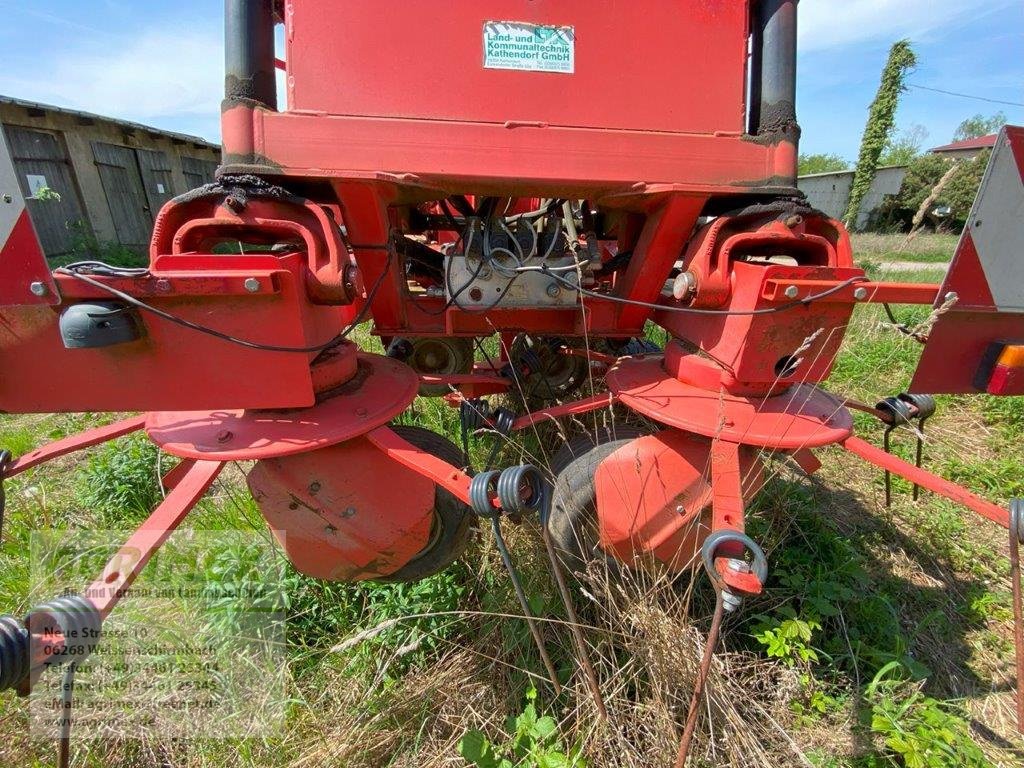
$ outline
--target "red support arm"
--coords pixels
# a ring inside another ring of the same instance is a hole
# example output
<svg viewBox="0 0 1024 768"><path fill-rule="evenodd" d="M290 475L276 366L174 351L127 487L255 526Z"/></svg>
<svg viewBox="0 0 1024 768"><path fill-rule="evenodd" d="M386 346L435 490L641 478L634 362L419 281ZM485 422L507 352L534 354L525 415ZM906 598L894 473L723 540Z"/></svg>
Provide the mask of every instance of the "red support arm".
<svg viewBox="0 0 1024 768"><path fill-rule="evenodd" d="M512 431L519 431L545 420L554 420L564 416L578 415L602 408L611 406L616 400L614 393L607 392L579 400L535 411L518 418L513 424Z"/></svg>
<svg viewBox="0 0 1024 768"><path fill-rule="evenodd" d="M712 533L725 530L745 533L745 514L742 484L742 470L740 465L738 444L717 440L712 445L711 453L712 519ZM764 586L754 573L735 571L729 568L727 561L729 557L740 557L743 553L743 546L723 542L721 547L722 555L715 558L715 568L724 583L742 594L759 594Z"/></svg>
<svg viewBox="0 0 1024 768"><path fill-rule="evenodd" d="M850 436L838 444L846 450L877 466L887 470L909 481L958 503L1005 528L1009 528L1009 514L1008 510L986 501L960 486L913 465L855 436Z"/></svg>
<svg viewBox="0 0 1024 768"><path fill-rule="evenodd" d="M102 574L84 594L96 607L104 620L126 592L153 555L167 540L210 487L225 465L222 461L196 461L166 497L109 561Z"/></svg>
<svg viewBox="0 0 1024 768"><path fill-rule="evenodd" d="M23 455L10 464L4 473L4 477L11 477L43 463L70 453L112 440L140 429L144 426L146 416L142 415L124 420L76 434L49 444Z"/></svg>

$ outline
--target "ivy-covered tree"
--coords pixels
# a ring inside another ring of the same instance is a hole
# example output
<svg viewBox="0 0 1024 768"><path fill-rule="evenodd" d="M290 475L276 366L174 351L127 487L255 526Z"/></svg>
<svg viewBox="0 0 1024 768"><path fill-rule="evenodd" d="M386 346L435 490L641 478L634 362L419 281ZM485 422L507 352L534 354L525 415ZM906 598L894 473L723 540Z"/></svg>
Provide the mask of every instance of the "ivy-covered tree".
<svg viewBox="0 0 1024 768"><path fill-rule="evenodd" d="M864 198L869 190L875 176L882 153L890 141L900 94L906 90L905 81L907 73L916 65L916 57L909 41L905 39L897 42L891 48L887 62L883 70L879 88L869 110L868 119L862 139L849 201L844 220L849 229L854 227Z"/></svg>
<svg viewBox="0 0 1024 768"><path fill-rule="evenodd" d="M891 137L880 157L879 163L880 167L889 166L901 166L908 165L921 154L922 147L929 134L928 130L923 126L918 124L913 124L908 128Z"/></svg>

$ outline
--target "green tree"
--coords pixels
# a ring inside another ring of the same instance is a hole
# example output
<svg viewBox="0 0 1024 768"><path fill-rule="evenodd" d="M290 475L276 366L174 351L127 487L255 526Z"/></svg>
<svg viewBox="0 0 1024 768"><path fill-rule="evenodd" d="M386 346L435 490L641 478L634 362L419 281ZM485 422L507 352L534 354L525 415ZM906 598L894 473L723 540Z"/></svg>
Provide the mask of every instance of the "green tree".
<svg viewBox="0 0 1024 768"><path fill-rule="evenodd" d="M906 90L905 82L906 76L916 65L916 57L909 41L905 39L897 42L891 48L887 62L883 70L878 90L869 110L868 120L863 134L848 206L844 220L849 229L855 225L862 202L871 186L883 151L890 140L895 121L895 116L900 94Z"/></svg>
<svg viewBox="0 0 1024 768"><path fill-rule="evenodd" d="M996 132L1007 123L1007 116L1001 111L988 117L978 114L966 119L960 123L953 136L953 142L985 136Z"/></svg>
<svg viewBox="0 0 1024 768"><path fill-rule="evenodd" d="M936 205L947 205L951 208L948 223L954 229L960 227L966 221L991 154L991 150L983 150L974 159L955 161L937 154L930 153L919 156L909 165L899 192L886 200L878 211L877 224L882 229L905 227L938 182L957 161L960 168L943 189L937 200Z"/></svg>
<svg viewBox="0 0 1024 768"><path fill-rule="evenodd" d="M849 163L837 154L827 153L806 154L802 153L799 157L799 174L803 175L841 171L849 169Z"/></svg>
<svg viewBox="0 0 1024 768"><path fill-rule="evenodd" d="M922 147L929 134L925 126L914 124L890 139L882 153L879 160L879 166L901 166L908 165L921 154Z"/></svg>

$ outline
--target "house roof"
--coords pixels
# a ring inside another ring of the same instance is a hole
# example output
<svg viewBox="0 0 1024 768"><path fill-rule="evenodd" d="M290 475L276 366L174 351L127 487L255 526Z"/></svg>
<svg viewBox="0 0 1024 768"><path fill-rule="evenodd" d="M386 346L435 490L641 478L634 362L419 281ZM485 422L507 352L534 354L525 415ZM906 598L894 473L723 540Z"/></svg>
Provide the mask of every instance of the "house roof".
<svg viewBox="0 0 1024 768"><path fill-rule="evenodd" d="M82 111L0 95L0 104L7 104L21 107L71 115L77 117L119 125L127 129L140 131L151 134L160 135L187 142L216 151L220 151L220 146L200 137L156 128L138 123Z"/></svg>
<svg viewBox="0 0 1024 768"><path fill-rule="evenodd" d="M939 153L990 148L995 146L998 133L959 141L931 149L931 153Z"/></svg>

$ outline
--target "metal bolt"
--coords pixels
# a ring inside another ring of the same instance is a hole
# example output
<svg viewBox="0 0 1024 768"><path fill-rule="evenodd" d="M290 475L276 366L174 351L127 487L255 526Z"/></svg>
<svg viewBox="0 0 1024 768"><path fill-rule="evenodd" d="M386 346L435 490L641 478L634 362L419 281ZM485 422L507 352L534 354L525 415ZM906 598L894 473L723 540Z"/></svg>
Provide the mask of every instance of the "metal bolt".
<svg viewBox="0 0 1024 768"><path fill-rule="evenodd" d="M868 292L866 288L862 287L857 287L853 293L855 300L861 301L867 298Z"/></svg>
<svg viewBox="0 0 1024 768"><path fill-rule="evenodd" d="M794 299L798 297L799 293L799 289L794 285L790 285L785 289L784 294L787 298Z"/></svg>
<svg viewBox="0 0 1024 768"><path fill-rule="evenodd" d="M731 613L737 611L742 605L744 599L727 589L723 589L723 609L727 612Z"/></svg>
<svg viewBox="0 0 1024 768"><path fill-rule="evenodd" d="M216 438L219 443L225 443L229 441L233 438L233 433L229 430L222 430L217 433Z"/></svg>
<svg viewBox="0 0 1024 768"><path fill-rule="evenodd" d="M41 297L47 295L48 291L48 287L42 282L35 281L30 284L30 291L33 295Z"/></svg>
<svg viewBox="0 0 1024 768"><path fill-rule="evenodd" d="M959 297L957 293L952 291L947 293L944 297L944 301L954 303L958 301Z"/></svg>
<svg viewBox="0 0 1024 768"><path fill-rule="evenodd" d="M321 488L321 484L317 481L315 481L310 484L308 489L311 494L315 494L319 492Z"/></svg>
<svg viewBox="0 0 1024 768"><path fill-rule="evenodd" d="M248 292L253 293L259 291L261 287L261 283L259 279L253 277L249 277L244 282L244 287Z"/></svg>
<svg viewBox="0 0 1024 768"><path fill-rule="evenodd" d="M357 415L361 417L365 417L367 414L367 409L363 407L359 407L355 411Z"/></svg>
<svg viewBox="0 0 1024 768"><path fill-rule="evenodd" d="M675 279L673 283L672 293L674 298L679 301L683 301L689 299L696 293L697 283L696 277L691 271L686 271L680 273Z"/></svg>
<svg viewBox="0 0 1024 768"><path fill-rule="evenodd" d="M343 511L341 516L344 518L349 518L353 517L356 513L356 509L353 507L348 507Z"/></svg>
<svg viewBox="0 0 1024 768"><path fill-rule="evenodd" d="M548 285L546 289L546 293L549 297L554 298L558 297L561 293L561 289L557 282L553 282Z"/></svg>

